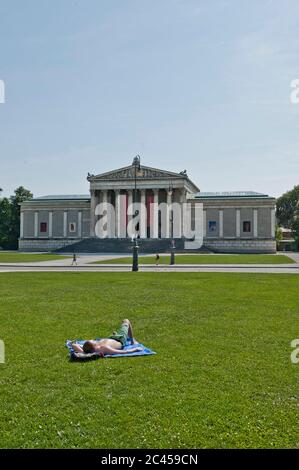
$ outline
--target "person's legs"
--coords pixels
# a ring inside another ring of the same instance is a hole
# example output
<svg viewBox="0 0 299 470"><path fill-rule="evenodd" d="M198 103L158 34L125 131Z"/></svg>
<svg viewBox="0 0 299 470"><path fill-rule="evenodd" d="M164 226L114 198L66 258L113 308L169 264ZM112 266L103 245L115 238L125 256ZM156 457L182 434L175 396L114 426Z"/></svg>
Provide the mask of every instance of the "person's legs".
<svg viewBox="0 0 299 470"><path fill-rule="evenodd" d="M131 323L128 319L124 319L122 323L123 324L128 324L129 328L128 329L128 337L133 339L133 332Z"/></svg>
<svg viewBox="0 0 299 470"><path fill-rule="evenodd" d="M112 334L114 335L109 336L109 339L113 339L120 342L124 348L127 341L128 337L132 338L132 327L130 321L126 319L125 321L124 319L119 329Z"/></svg>

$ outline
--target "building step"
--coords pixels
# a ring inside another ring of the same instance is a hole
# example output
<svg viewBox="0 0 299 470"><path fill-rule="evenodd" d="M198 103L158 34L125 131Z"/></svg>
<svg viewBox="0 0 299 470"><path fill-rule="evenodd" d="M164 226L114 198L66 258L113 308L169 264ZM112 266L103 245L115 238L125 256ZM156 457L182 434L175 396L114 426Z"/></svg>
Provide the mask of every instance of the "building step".
<svg viewBox="0 0 299 470"><path fill-rule="evenodd" d="M116 239L102 239L95 237L91 237L53 251L57 253L125 253L132 253L133 244L130 238ZM139 253L155 253L170 252L171 246L171 239L138 239ZM181 239L175 239L176 252L193 252L193 250L184 250L184 240L180 238ZM194 252L203 252L207 253L211 251L206 248L202 247Z"/></svg>

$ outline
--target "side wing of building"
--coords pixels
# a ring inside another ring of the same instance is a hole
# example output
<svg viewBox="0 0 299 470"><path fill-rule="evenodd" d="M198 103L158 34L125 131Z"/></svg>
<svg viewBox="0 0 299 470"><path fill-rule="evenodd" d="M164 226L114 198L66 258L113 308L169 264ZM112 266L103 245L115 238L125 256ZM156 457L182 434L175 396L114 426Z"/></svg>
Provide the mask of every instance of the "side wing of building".
<svg viewBox="0 0 299 470"><path fill-rule="evenodd" d="M252 192L233 192L231 193L199 193L193 197L194 203L203 203L203 225L204 245L208 248L215 252L244 253L272 253L276 251L275 230L275 209L276 199L266 195Z"/></svg>
<svg viewBox="0 0 299 470"><path fill-rule="evenodd" d="M20 251L52 251L75 243L90 236L90 195L82 196L47 196L30 200L21 204L21 217L19 247Z"/></svg>

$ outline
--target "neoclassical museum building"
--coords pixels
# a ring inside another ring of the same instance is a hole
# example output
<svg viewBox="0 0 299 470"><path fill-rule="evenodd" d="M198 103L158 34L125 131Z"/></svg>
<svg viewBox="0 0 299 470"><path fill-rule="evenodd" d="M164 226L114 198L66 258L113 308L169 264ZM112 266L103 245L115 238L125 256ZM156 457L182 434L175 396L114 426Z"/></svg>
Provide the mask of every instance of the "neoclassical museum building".
<svg viewBox="0 0 299 470"><path fill-rule="evenodd" d="M23 202L21 206L19 251L61 251L82 253L91 252L131 252L132 244L131 235L125 229L129 217L127 208L132 204L139 202L145 209L140 211L137 235L140 252L157 252L168 251L173 240L178 251L187 250L188 240L184 235L179 236L173 232L173 215L172 206L189 202L195 215L195 205L200 204L202 208L202 227L203 245L197 250L204 251L231 253L272 253L276 251L275 232L275 198L259 193L250 191L238 192L201 192L184 171L177 173L141 165L139 157L135 157L131 165L115 170L95 175L88 173L89 195L56 195L39 197ZM109 203L114 207L113 218L103 239L97 232L96 227L103 215L98 213L97 206L102 203ZM161 203L165 203L166 211L163 216L165 220L161 220L161 211L150 209Z"/></svg>

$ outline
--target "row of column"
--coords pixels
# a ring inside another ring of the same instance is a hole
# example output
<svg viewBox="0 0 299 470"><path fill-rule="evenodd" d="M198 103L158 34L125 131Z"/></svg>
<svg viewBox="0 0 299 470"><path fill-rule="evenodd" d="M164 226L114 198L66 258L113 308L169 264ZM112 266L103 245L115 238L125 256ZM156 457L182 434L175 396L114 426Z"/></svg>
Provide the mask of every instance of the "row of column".
<svg viewBox="0 0 299 470"><path fill-rule="evenodd" d="M253 209L253 237L256 238L258 237L258 209ZM240 209L236 209L236 238L240 238L241 234L241 213ZM276 220L275 209L271 209L271 237L274 238L275 236L275 230ZM219 238L223 238L224 234L223 227L223 210L219 208ZM203 235L205 238L207 234L206 231L206 209L203 212Z"/></svg>
<svg viewBox="0 0 299 470"><path fill-rule="evenodd" d="M52 239L53 235L53 211L48 212L48 221L43 220L40 222L47 222L47 237ZM76 227L75 234L76 232L76 237L81 238L82 236L82 213L83 212L79 211L77 216ZM35 210L34 215L34 238L38 238L40 233L39 224L39 212ZM63 215L63 237L66 238L68 237L68 230L67 226L68 220L68 212L64 210ZM20 238L24 238L24 213L23 210L20 214Z"/></svg>
<svg viewBox="0 0 299 470"><path fill-rule="evenodd" d="M127 236L121 224L121 208L120 199L121 193L118 189L114 190L115 200L115 221L108 221L110 228L108 236L112 238L121 238ZM147 211L146 190L142 189L137 191L140 195L139 233L140 238L147 238ZM151 208L151 230L152 238L159 238L159 189L152 189L153 193L153 204ZM173 191L166 191L167 198L166 203L166 238L171 238L171 211L172 207ZM92 191L91 196L91 226L90 235L95 237L95 227L97 222L96 207L100 202L95 191ZM101 201L104 205L112 201L108 201L108 190L101 190L100 192L102 196ZM128 207L133 207L133 190L127 190L128 203ZM185 202L186 198L186 194L183 190L181 193L180 202ZM135 213L134 206L132 213Z"/></svg>

